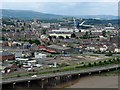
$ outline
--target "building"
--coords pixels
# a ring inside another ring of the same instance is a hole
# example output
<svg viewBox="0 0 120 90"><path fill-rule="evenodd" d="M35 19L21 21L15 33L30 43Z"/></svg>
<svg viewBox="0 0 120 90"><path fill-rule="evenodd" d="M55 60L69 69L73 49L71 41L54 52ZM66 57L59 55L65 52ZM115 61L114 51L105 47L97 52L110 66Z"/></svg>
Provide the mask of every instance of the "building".
<svg viewBox="0 0 120 90"><path fill-rule="evenodd" d="M34 25L38 24L37 23L37 19L35 17L34 19Z"/></svg>
<svg viewBox="0 0 120 90"><path fill-rule="evenodd" d="M54 50L59 53L69 53L73 51L70 47L67 47L55 45L51 45L46 47L49 49Z"/></svg>
<svg viewBox="0 0 120 90"><path fill-rule="evenodd" d="M119 53L120 52L120 48L115 48L114 52Z"/></svg>
<svg viewBox="0 0 120 90"><path fill-rule="evenodd" d="M52 36L56 36L57 38L61 36L65 38L67 37L71 38L71 34L67 33L69 34L64 33L60 34L62 33L52 33L48 35Z"/></svg>
<svg viewBox="0 0 120 90"><path fill-rule="evenodd" d="M0 68L1 72L1 73L5 74L3 73L8 73L13 72L18 70L18 66L15 64L7 64L3 63Z"/></svg>
<svg viewBox="0 0 120 90"><path fill-rule="evenodd" d="M74 29L70 28L72 29L64 28L59 28L61 29L53 30L51 31L55 33L56 32L64 33L69 32L79 32L79 30L78 29Z"/></svg>
<svg viewBox="0 0 120 90"><path fill-rule="evenodd" d="M115 36L110 38L110 43L116 43L117 47L119 47L120 49L120 37L119 36Z"/></svg>
<svg viewBox="0 0 120 90"><path fill-rule="evenodd" d="M50 28L50 23L41 23L41 27L44 28Z"/></svg>
<svg viewBox="0 0 120 90"><path fill-rule="evenodd" d="M0 45L1 47L6 46L8 46L8 42L6 41L4 41L0 40Z"/></svg>
<svg viewBox="0 0 120 90"><path fill-rule="evenodd" d="M1 61L8 60L15 60L15 55L11 53L7 52L0 52L0 59Z"/></svg>
<svg viewBox="0 0 120 90"><path fill-rule="evenodd" d="M35 52L35 58L39 59L40 58L46 58L48 56L45 54Z"/></svg>

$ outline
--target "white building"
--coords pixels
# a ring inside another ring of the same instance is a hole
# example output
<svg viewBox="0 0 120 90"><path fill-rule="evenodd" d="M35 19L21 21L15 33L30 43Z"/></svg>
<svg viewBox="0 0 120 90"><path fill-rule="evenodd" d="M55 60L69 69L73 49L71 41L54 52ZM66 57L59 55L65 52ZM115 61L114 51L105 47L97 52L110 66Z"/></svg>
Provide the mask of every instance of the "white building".
<svg viewBox="0 0 120 90"><path fill-rule="evenodd" d="M107 48L105 47L100 47L100 51L102 51L102 52L107 50Z"/></svg>
<svg viewBox="0 0 120 90"><path fill-rule="evenodd" d="M41 58L46 58L48 56L45 54L35 52L35 58L38 58L36 59Z"/></svg>
<svg viewBox="0 0 120 90"><path fill-rule="evenodd" d="M89 46L88 45L87 50L95 50L95 47Z"/></svg>
<svg viewBox="0 0 120 90"><path fill-rule="evenodd" d="M44 28L50 28L50 23L41 23L41 27Z"/></svg>
<svg viewBox="0 0 120 90"><path fill-rule="evenodd" d="M79 30L77 28L73 29L63 28L59 28L61 29L52 30L52 32L59 32L63 33L68 32L79 32Z"/></svg>
<svg viewBox="0 0 120 90"><path fill-rule="evenodd" d="M67 35L70 39L71 35L72 34L63 34L65 33L61 34L59 34L53 33L48 35L53 36L57 36L55 37L63 36L65 39Z"/></svg>
<svg viewBox="0 0 120 90"><path fill-rule="evenodd" d="M120 48L115 48L114 52L120 52Z"/></svg>

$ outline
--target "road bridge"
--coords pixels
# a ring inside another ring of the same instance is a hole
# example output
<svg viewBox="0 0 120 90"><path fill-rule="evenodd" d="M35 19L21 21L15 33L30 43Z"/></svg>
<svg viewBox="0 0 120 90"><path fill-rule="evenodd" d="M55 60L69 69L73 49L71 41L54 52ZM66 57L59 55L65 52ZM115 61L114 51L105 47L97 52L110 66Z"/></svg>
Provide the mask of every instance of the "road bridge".
<svg viewBox="0 0 120 90"><path fill-rule="evenodd" d="M7 84L12 85L10 86L14 88L18 84L22 83L20 84L24 83L23 85L27 86L25 87L30 87L30 82L32 85L32 83L34 84L35 82L39 83L39 84L41 87L42 88L46 85L53 83L55 86L60 80L60 82L63 81L63 82L68 81L72 78L73 80L73 78L77 78L81 76L90 75L97 73L105 72L113 70L116 70L120 68L120 65L116 64L112 65L108 65L100 67L93 67L79 70L75 70L62 72L53 73L45 74L41 74L36 76L38 77L29 77L31 76L25 77L21 77L15 78L5 79L2 81L2 85L5 86L6 86Z"/></svg>

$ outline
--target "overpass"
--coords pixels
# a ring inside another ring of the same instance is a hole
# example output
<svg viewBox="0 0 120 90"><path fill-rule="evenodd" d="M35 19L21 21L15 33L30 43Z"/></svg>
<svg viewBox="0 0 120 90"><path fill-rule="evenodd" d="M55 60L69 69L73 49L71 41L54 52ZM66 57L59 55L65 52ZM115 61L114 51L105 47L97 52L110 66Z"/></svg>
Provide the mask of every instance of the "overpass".
<svg viewBox="0 0 120 90"><path fill-rule="evenodd" d="M75 70L62 72L53 73L45 74L37 75L37 77L33 77L35 78L28 76L30 77L21 77L15 78L5 79L2 81L2 85L6 85L9 84L13 85L14 88L14 85L18 84L16 83L21 83L25 82L27 83L27 87L29 87L29 83L31 83L33 81L40 81L41 85L41 88L43 88L44 84L48 83L52 83L50 82L53 81L58 80L56 81L60 80L58 81L62 80L65 81L69 79L70 78L75 78L86 75L90 75L91 74L104 72L112 70L116 70L120 68L120 65L116 64L112 65L108 65L101 67L93 67L79 70Z"/></svg>

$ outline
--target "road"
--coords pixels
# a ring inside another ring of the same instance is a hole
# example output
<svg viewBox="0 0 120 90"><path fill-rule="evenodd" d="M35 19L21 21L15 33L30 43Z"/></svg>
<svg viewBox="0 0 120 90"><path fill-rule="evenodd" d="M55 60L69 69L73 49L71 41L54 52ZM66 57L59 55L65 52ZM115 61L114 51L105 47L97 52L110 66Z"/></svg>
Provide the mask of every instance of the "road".
<svg viewBox="0 0 120 90"><path fill-rule="evenodd" d="M94 67L81 70L79 70L68 71L62 72L53 73L45 74L41 74L36 77L34 77L34 78L29 76L27 77L20 77L16 78L4 79L2 82L2 84L12 83L17 82L22 82L32 80L43 79L53 77L62 76L69 75L80 74L89 73L96 72L104 70L114 69L115 68L119 68L120 66L120 65L116 64L112 65L109 65L101 67Z"/></svg>

